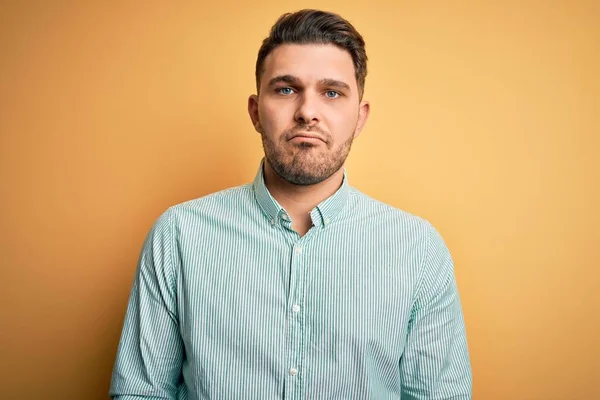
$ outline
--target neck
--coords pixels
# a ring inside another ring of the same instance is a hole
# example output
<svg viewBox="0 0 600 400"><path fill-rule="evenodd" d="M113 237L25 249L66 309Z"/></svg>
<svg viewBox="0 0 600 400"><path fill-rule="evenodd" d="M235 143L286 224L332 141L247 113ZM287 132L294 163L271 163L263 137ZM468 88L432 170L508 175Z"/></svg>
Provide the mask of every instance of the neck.
<svg viewBox="0 0 600 400"><path fill-rule="evenodd" d="M306 218L311 219L309 215L313 208L326 199L334 194L340 187L343 181L343 167L325 180L317 184L305 186L297 185L290 183L277 174L272 168L265 158L264 167L264 172L265 184L270 193L285 210L295 218Z"/></svg>

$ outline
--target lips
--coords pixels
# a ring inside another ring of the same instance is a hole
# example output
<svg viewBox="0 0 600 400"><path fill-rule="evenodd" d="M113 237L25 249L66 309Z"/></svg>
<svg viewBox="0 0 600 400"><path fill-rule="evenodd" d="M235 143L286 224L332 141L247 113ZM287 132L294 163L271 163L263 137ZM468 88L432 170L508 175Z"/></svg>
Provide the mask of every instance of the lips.
<svg viewBox="0 0 600 400"><path fill-rule="evenodd" d="M290 140L296 139L299 140L305 139L310 140L318 140L324 142L326 141L321 137L321 136L310 133L302 132L300 132L292 136Z"/></svg>

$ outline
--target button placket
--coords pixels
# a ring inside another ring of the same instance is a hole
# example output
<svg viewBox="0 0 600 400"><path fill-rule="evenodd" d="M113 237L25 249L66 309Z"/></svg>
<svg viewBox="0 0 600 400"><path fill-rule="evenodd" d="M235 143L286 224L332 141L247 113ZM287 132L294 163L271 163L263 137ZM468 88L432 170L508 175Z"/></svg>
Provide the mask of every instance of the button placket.
<svg viewBox="0 0 600 400"><path fill-rule="evenodd" d="M303 301L305 271L305 249L303 245L306 237L296 242L292 247L291 268L294 275L294 288L289 299L289 317L288 322L290 327L292 350L290 353L288 376L292 381L296 391L301 392L302 379L300 373L304 356L302 353L304 337L304 331L302 309L301 305Z"/></svg>

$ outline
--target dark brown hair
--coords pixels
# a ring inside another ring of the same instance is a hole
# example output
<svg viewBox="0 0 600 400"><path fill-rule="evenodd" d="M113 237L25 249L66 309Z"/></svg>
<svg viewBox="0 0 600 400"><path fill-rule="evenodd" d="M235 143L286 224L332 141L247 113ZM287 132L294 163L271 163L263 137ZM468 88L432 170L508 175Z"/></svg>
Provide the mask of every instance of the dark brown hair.
<svg viewBox="0 0 600 400"><path fill-rule="evenodd" d="M331 44L349 52L354 63L355 75L359 92L359 98L362 99L367 71L367 57L365 49L365 43L362 37L352 25L338 14L318 10L307 9L282 15L273 26L268 37L264 39L258 54L255 72L256 76L257 92L260 93L260 81L264 72L264 62L267 56L278 46L284 44Z"/></svg>

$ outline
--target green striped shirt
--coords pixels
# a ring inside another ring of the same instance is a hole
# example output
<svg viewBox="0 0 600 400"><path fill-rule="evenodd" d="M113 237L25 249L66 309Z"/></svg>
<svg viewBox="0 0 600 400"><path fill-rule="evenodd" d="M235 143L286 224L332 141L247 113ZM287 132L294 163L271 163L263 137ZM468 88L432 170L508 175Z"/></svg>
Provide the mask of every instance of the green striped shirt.
<svg viewBox="0 0 600 400"><path fill-rule="evenodd" d="M155 223L144 244L129 301L111 383L110 395L120 400L145 399L470 399L472 380L464 323L450 253L437 231L427 221L377 201L348 185L346 174L339 190L312 210L312 228L302 237L291 228L290 217L265 188L262 164L253 183L222 191L171 207Z"/></svg>

